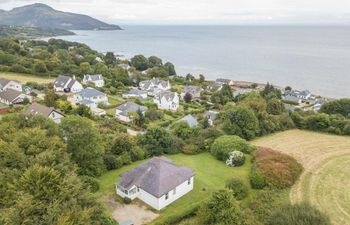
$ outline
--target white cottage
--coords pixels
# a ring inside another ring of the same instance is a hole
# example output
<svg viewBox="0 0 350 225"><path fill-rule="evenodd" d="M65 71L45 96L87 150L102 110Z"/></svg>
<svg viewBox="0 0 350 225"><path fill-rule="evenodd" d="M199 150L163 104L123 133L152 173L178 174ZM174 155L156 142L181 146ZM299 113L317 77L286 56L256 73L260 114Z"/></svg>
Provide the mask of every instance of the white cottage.
<svg viewBox="0 0 350 225"><path fill-rule="evenodd" d="M3 91L7 90L8 89L16 90L17 91L22 92L22 85L19 81L6 79L7 78L0 78L0 92Z"/></svg>
<svg viewBox="0 0 350 225"><path fill-rule="evenodd" d="M160 92L162 91L166 91L171 89L170 82L168 81L157 79L153 78L153 79L139 82L139 85L141 89L147 91L149 96L154 96Z"/></svg>
<svg viewBox="0 0 350 225"><path fill-rule="evenodd" d="M177 93L168 91L160 91L154 98L154 103L156 103L159 109L161 109L175 111L179 108L179 97Z"/></svg>
<svg viewBox="0 0 350 225"><path fill-rule="evenodd" d="M8 105L18 104L23 103L25 99L28 99L30 103L32 101L32 97L21 92L13 89L7 89L4 91L0 92L0 103L2 103Z"/></svg>
<svg viewBox="0 0 350 225"><path fill-rule="evenodd" d="M79 92L74 95L75 98L77 103L85 105L91 108L97 108L98 104L101 104L108 105L108 99L106 94L93 88L87 88Z"/></svg>
<svg viewBox="0 0 350 225"><path fill-rule="evenodd" d="M132 116L129 114L134 113L135 113L139 110L144 114L149 109L145 106L142 106L132 102L127 102L117 107L116 108L116 112L115 117L121 121L126 123L130 123L132 120Z"/></svg>
<svg viewBox="0 0 350 225"><path fill-rule="evenodd" d="M169 159L165 157L155 157L137 167L122 174L120 180L116 186L116 192L119 196L133 199L137 198L149 205L155 209L160 210L183 196L192 190L193 190L194 176L194 171L190 168L176 165Z"/></svg>
<svg viewBox="0 0 350 225"><path fill-rule="evenodd" d="M62 113L58 110L52 107L48 107L37 103L33 103L28 109L26 113L28 115L41 115L46 117L52 120L56 123L60 123L61 121L64 117L63 113Z"/></svg>
<svg viewBox="0 0 350 225"><path fill-rule="evenodd" d="M92 83L97 87L102 87L106 84L105 83L103 76L100 74L96 74L98 75L84 75L83 80L83 84L88 85L86 84Z"/></svg>
<svg viewBox="0 0 350 225"><path fill-rule="evenodd" d="M75 78L75 76L71 77L60 75L54 82L54 90L57 92L69 92L76 93L81 91L82 89L83 91L83 87Z"/></svg>

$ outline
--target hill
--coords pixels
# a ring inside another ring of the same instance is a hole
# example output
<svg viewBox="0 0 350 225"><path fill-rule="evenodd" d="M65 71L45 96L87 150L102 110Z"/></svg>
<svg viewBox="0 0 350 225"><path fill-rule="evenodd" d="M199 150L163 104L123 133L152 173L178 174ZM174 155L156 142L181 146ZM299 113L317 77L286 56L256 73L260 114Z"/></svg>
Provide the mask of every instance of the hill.
<svg viewBox="0 0 350 225"><path fill-rule="evenodd" d="M29 39L34 38L49 37L60 36L69 35L73 35L76 34L70 31L56 28L50 28L32 27L14 26L4 25L0 25L0 37L13 37L17 39Z"/></svg>
<svg viewBox="0 0 350 225"><path fill-rule="evenodd" d="M39 3L16 8L9 11L0 11L0 23L4 25L11 25L33 27L55 28L59 29L76 30L120 30L121 28L117 25L108 24L93 18L89 16L78 14L66 12L59 11L54 9L47 5Z"/></svg>

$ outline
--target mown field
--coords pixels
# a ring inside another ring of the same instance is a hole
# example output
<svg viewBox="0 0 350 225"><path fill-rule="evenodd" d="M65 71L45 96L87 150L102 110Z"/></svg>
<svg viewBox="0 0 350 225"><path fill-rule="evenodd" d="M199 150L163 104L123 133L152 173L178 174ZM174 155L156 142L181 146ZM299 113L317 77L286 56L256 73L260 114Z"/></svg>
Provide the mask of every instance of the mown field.
<svg viewBox="0 0 350 225"><path fill-rule="evenodd" d="M292 202L308 201L322 211L330 216L333 224L338 225L346 225L350 224L350 137L337 136L312 132L296 130L291 130L264 137L253 141L253 144L274 149L290 155L297 159L301 163L305 169L297 183L291 188L290 198Z"/></svg>
<svg viewBox="0 0 350 225"><path fill-rule="evenodd" d="M174 161L175 164L187 166L195 170L194 190L159 212L160 216L154 221L151 223L161 224L165 221L171 218L176 218L191 210L210 197L213 191L224 188L226 180L233 177L240 177L248 182L248 178L250 169L250 158L248 157L244 166L235 168L229 167L222 162L217 160L208 153L204 153L197 155L186 155L182 154L170 155L166 156ZM121 172L122 173L138 165L143 162L141 161L117 170L111 171L100 177L100 189L99 194L105 196L110 196L115 190L115 183L119 180Z"/></svg>
<svg viewBox="0 0 350 225"><path fill-rule="evenodd" d="M44 77L28 74L13 73L5 72L0 72L0 77L2 78L13 79L22 82L22 84L25 84L27 82L36 82L40 84L46 84L54 81L55 78Z"/></svg>

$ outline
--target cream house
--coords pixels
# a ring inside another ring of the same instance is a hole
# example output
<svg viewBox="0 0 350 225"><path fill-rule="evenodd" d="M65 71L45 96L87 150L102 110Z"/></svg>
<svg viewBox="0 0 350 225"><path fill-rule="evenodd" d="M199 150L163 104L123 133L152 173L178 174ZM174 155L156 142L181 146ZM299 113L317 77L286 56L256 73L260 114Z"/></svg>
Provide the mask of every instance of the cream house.
<svg viewBox="0 0 350 225"><path fill-rule="evenodd" d="M155 157L137 167L122 174L120 180L116 185L116 193L123 198L128 198L132 200L137 198L149 205L155 209L160 210L169 205L192 190L194 185L194 171L190 168L176 165L169 159L165 157Z"/></svg>

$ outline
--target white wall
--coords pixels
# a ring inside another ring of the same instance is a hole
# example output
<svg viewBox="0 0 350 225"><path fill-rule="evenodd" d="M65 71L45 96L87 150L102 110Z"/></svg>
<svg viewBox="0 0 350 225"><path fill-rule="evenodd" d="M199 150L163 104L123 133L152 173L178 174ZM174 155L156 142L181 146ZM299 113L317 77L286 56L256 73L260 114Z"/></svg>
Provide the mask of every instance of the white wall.
<svg viewBox="0 0 350 225"><path fill-rule="evenodd" d="M63 115L58 113L54 111L49 115L50 120L51 119L56 123L60 123L62 118L64 117Z"/></svg>

